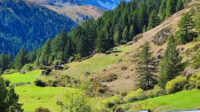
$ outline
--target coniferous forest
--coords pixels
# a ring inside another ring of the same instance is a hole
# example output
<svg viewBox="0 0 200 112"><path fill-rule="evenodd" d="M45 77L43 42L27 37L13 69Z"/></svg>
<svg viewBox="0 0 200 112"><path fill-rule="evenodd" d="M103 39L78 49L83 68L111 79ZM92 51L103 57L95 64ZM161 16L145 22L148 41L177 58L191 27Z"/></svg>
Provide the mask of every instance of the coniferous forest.
<svg viewBox="0 0 200 112"><path fill-rule="evenodd" d="M0 112L85 112L115 112L138 111L148 110L158 112L164 111L187 110L198 110L200 105L200 82L200 11L199 0L131 0L128 2L123 0L112 10L107 10L98 18L94 20L87 20L78 26L75 22L62 14L58 14L49 8L21 0L2 0L0 3L0 13L1 14L0 23L0 40ZM68 6L61 1L64 5Z"/></svg>

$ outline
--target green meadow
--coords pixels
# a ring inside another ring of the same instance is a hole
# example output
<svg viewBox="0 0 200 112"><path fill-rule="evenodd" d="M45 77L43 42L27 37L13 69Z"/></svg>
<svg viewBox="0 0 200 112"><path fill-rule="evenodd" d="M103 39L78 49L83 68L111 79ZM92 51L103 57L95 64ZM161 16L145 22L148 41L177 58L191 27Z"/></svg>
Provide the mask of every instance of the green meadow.
<svg viewBox="0 0 200 112"><path fill-rule="evenodd" d="M149 109L159 111L166 110L170 111L171 110L189 110L200 109L200 90L191 90L187 91L183 91L173 94L162 96L154 98L152 98L142 101L137 101L139 102L130 103L122 106L129 106L132 108L130 109L131 111L138 110L145 110Z"/></svg>
<svg viewBox="0 0 200 112"><path fill-rule="evenodd" d="M56 87L40 87L34 86L33 83L39 76L41 72L41 70L34 70L34 71L26 73L27 74L16 73L3 75L3 76L5 79L9 79L11 81L11 85L13 83L21 83L31 82L32 84L32 85L16 86L15 89L16 92L19 96L19 102L23 104L22 108L23 108L25 112L34 112L35 109L39 107L45 107L50 109L51 111L52 112L58 112L60 108L59 105L55 104L58 103L56 102L62 100L65 95L70 94L71 94L77 90L72 88Z"/></svg>

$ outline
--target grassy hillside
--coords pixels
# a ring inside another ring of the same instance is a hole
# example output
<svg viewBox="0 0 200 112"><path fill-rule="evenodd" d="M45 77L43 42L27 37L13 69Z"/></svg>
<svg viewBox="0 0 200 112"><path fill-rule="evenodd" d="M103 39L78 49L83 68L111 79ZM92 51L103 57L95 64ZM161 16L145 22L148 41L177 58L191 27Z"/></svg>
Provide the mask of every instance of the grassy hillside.
<svg viewBox="0 0 200 112"><path fill-rule="evenodd" d="M189 91L184 91L169 95L157 97L156 98L152 98L142 101L132 103L124 105L125 106L131 106L131 111L138 110L145 110L150 109L155 111L168 110L190 110L199 109L200 107L200 90L191 90Z"/></svg>
<svg viewBox="0 0 200 112"><path fill-rule="evenodd" d="M60 107L55 103L58 101L63 99L63 98L66 94L70 94L74 92L76 90L74 89L69 88L51 87L43 87L45 88L34 86L17 86L19 87L15 87L16 93L19 94L19 102L23 104L23 107L22 107L25 111L26 112L33 112L36 108L41 107L45 107L49 109L53 112L56 112L60 110Z"/></svg>
<svg viewBox="0 0 200 112"><path fill-rule="evenodd" d="M117 63L118 60L125 60L128 58L123 55L131 51L132 47L127 45L125 45L123 46L117 47L110 51L115 53L107 54L97 54L90 58L82 61L80 62L73 62L68 64L67 66L69 66L69 69L65 70L66 71L61 71L61 74L70 76L76 78L84 76L87 72L95 72L102 69L114 64Z"/></svg>
<svg viewBox="0 0 200 112"><path fill-rule="evenodd" d="M28 73L24 74L17 72L18 73L8 74L3 75L3 76L5 79L9 79L12 85L12 83L25 83L29 82L33 83L41 73L41 70L35 70Z"/></svg>
<svg viewBox="0 0 200 112"><path fill-rule="evenodd" d="M19 102L23 104L22 108L26 111L24 112L33 112L36 108L40 107L44 107L49 108L52 112L56 112L60 109L56 102L63 99L64 96L68 94L71 94L77 90L72 88L56 87L40 87L34 86L33 83L39 76L41 72L41 70L36 70L25 74L17 73L3 75L3 76L5 79L9 79L11 82L11 84L16 83L24 83L31 82L32 84L33 85L18 86L14 87L16 92L19 96Z"/></svg>

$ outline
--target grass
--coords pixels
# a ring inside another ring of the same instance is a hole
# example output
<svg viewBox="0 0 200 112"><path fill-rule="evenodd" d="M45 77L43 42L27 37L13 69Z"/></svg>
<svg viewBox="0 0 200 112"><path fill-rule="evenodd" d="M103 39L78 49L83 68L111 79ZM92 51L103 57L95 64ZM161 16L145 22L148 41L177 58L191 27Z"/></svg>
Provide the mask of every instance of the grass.
<svg viewBox="0 0 200 112"><path fill-rule="evenodd" d="M116 54L120 55L131 51L131 46L127 46L123 45L125 46L121 46L113 49L117 49L118 52L111 54L99 54L95 55L92 57L88 59L84 60L81 62L76 62L70 63L68 64L69 68L69 69L62 72L61 74L67 75L75 78L83 76L86 72L93 72L98 71L98 70L110 65L114 64L117 60L125 58L121 56L115 56L115 54Z"/></svg>
<svg viewBox="0 0 200 112"><path fill-rule="evenodd" d="M58 112L60 109L56 102L63 99L63 97L67 94L72 94L72 93L77 90L72 88L54 87L39 87L32 85L28 85L24 86L19 86L15 87L15 90L16 92L19 96L19 102L23 104L23 108L25 112L34 112L35 109L39 107L45 107L50 109L51 111L52 112ZM29 72L25 74L17 73L10 74L4 75L2 76L6 79L8 79L11 81L11 85L13 83L19 83L24 82L22 83L29 82L34 82L37 78L41 72L41 70L34 70L36 71Z"/></svg>
<svg viewBox="0 0 200 112"><path fill-rule="evenodd" d="M13 83L25 83L29 82L33 83L37 78L38 77L40 77L37 75L41 74L41 70L36 70L29 72L25 74L19 73L19 72L11 74L7 74L3 75L3 78L8 79L11 81L11 85Z"/></svg>
<svg viewBox="0 0 200 112"><path fill-rule="evenodd" d="M200 107L200 90L192 90L188 91L184 91L169 95L157 97L156 98L152 98L142 101L135 102L133 103L127 104L124 106L130 106L133 108L129 109L132 111L139 110L145 110L149 109L153 110L160 109L162 109L158 111L165 110L169 110L167 111L176 110L190 110L199 109Z"/></svg>
<svg viewBox="0 0 200 112"><path fill-rule="evenodd" d="M64 95L68 94L72 94L75 90L75 89L68 88L54 87L43 87L45 88L34 86L19 86L15 88L16 93L19 95L19 102L23 104L23 108L25 111L26 112L34 112L35 109L39 107L44 107L50 109L51 112L58 112L60 108L59 105L56 104L56 102L62 100Z"/></svg>

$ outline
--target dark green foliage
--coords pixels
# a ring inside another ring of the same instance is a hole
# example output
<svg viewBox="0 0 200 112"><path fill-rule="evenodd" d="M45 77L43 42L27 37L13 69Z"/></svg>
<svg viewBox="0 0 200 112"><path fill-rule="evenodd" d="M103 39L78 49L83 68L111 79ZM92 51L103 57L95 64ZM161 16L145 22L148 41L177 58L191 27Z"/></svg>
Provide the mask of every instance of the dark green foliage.
<svg viewBox="0 0 200 112"><path fill-rule="evenodd" d="M166 17L166 12L167 0L162 0L161 5L159 11L159 15L160 15L162 22Z"/></svg>
<svg viewBox="0 0 200 112"><path fill-rule="evenodd" d="M170 37L169 38L167 48L161 61L160 64L159 78L158 83L160 87L165 88L166 83L171 80L175 78L178 75L180 75L180 73L182 70L182 65L181 60L182 62L182 58L179 54L179 52L176 47L177 46L173 35Z"/></svg>
<svg viewBox="0 0 200 112"><path fill-rule="evenodd" d="M174 79L170 81L168 81L165 88L167 93L170 94L175 93L179 91L181 91L185 88L184 87L187 83L187 78L185 77L179 76Z"/></svg>
<svg viewBox="0 0 200 112"><path fill-rule="evenodd" d="M153 56L152 58L152 52L150 51L150 47L149 43L145 43L145 44L142 48L142 49L139 53L139 59L138 64L136 69L137 71L139 82L138 87L146 90L147 89L152 89L157 82L156 79L155 73L157 70L155 60Z"/></svg>
<svg viewBox="0 0 200 112"><path fill-rule="evenodd" d="M196 16L195 21L195 27L198 33L198 34L200 38L200 14L199 12Z"/></svg>
<svg viewBox="0 0 200 112"><path fill-rule="evenodd" d="M162 0L160 7L159 14L161 18L161 20L163 20L168 17L175 13L175 12L179 11L185 7L183 6L186 0Z"/></svg>
<svg viewBox="0 0 200 112"><path fill-rule="evenodd" d="M49 61L49 57L51 52L50 46L51 44L51 40L47 40L44 45L41 52L41 56L39 58L39 63L41 63L43 65L47 65Z"/></svg>
<svg viewBox="0 0 200 112"><path fill-rule="evenodd" d="M22 112L23 110L21 108L21 104L18 103L18 99L19 99L17 94L15 92L13 87L10 87L7 89L4 81L2 77L0 75L0 95L1 93L0 98L0 111L3 112Z"/></svg>
<svg viewBox="0 0 200 112"><path fill-rule="evenodd" d="M129 40L129 36L128 33L129 35L128 29L126 26L125 29L123 31L122 36L123 40L128 41Z"/></svg>
<svg viewBox="0 0 200 112"><path fill-rule="evenodd" d="M105 35L104 31L103 31L99 32L99 33L97 37L96 44L96 51L99 52L106 52L104 51L108 50L108 45L107 47L108 41L109 41Z"/></svg>
<svg viewBox="0 0 200 112"><path fill-rule="evenodd" d="M80 92L76 91L78 92L74 92L73 94L66 95L66 98L64 102L58 102L58 103L61 107L61 108L60 112L93 112L92 109L91 105L89 105L88 101L86 96Z"/></svg>
<svg viewBox="0 0 200 112"><path fill-rule="evenodd" d="M34 82L36 84L34 85L41 87L45 87L46 85L42 80L38 79Z"/></svg>
<svg viewBox="0 0 200 112"><path fill-rule="evenodd" d="M1 0L0 3L0 8L1 6L0 13L0 32L0 46L1 48L0 53L10 53L15 56L19 49L23 46L29 50L32 50L41 47L41 46L48 38L52 38L64 28L68 33L76 24L74 21L67 17L59 14L44 7L28 2L24 2L24 0L19 0L15 1L11 0Z"/></svg>
<svg viewBox="0 0 200 112"><path fill-rule="evenodd" d="M177 31L176 39L178 43L183 44L187 42L192 41L194 37L193 36L192 34L191 36L191 31L194 27L194 23L193 19L189 13L187 13L183 15L179 23L179 28L180 28L178 32Z"/></svg>
<svg viewBox="0 0 200 112"><path fill-rule="evenodd" d="M18 70L19 70L28 62L27 59L27 51L23 46L18 53L15 59L14 63L14 67Z"/></svg>
<svg viewBox="0 0 200 112"><path fill-rule="evenodd" d="M1 75L4 71L5 70L10 68L13 67L13 61L11 55L8 55L0 54L0 73Z"/></svg>
<svg viewBox="0 0 200 112"><path fill-rule="evenodd" d="M35 108L35 112L50 112L50 110L48 108L40 107L36 109Z"/></svg>
<svg viewBox="0 0 200 112"><path fill-rule="evenodd" d="M160 18L157 14L155 10L151 12L149 20L148 28L147 29L149 30L155 27L160 24L161 20L160 22Z"/></svg>
<svg viewBox="0 0 200 112"><path fill-rule="evenodd" d="M27 54L25 52L23 56L21 50L16 57L15 62L15 68L21 69L23 65L27 63L31 63L35 62L36 65L48 65L52 63L56 60L60 61L62 65L62 63L68 63L70 56L79 56L79 58L83 57L88 56L96 52L104 52L108 50L118 44L122 44L127 42L131 40L134 36L147 30L147 26L149 26L149 29L154 27L160 23L157 11L158 12L161 6L159 5L164 1L158 0L147 0L143 1L139 0L134 0L127 3L122 1L117 8L112 11L108 11L104 13L101 17L96 20L90 20L86 22L72 30L69 34L64 30L60 33L52 40L48 40L43 47L37 50L32 51ZM162 3L164 8L164 6L167 3ZM35 43L31 41L30 43ZM161 11L161 9L159 13L163 11ZM44 10L46 9L41 9Z"/></svg>

